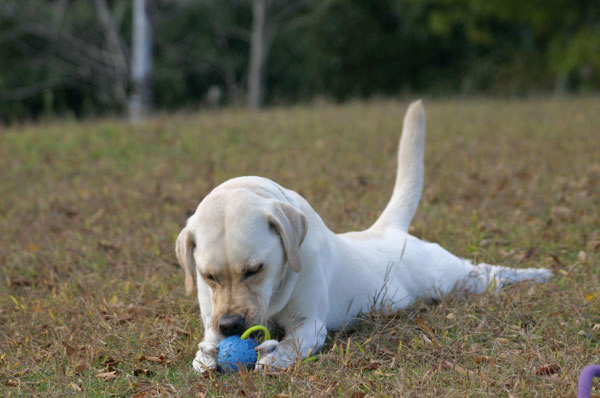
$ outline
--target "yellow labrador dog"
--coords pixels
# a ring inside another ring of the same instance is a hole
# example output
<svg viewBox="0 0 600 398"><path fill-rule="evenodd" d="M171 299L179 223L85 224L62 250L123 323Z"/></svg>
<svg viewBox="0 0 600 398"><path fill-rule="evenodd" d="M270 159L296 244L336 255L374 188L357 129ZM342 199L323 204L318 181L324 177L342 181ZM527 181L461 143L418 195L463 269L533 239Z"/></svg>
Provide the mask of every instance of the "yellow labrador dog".
<svg viewBox="0 0 600 398"><path fill-rule="evenodd" d="M527 280L542 282L552 276L548 269L517 269L485 264L474 265L468 260L457 257L436 244L424 241L410 235L407 231L416 211L422 190L424 170L425 114L421 101L411 104L406 114L399 149L397 176L391 200L377 221L367 230L342 234L334 234L302 196L268 179L259 177L239 177L224 182L204 198L179 235L176 244L176 255L185 272L185 284L187 295L194 289L193 273L196 273L198 297L205 335L193 362L194 370L201 372L216 367L217 345L223 337L239 333L251 325L273 322L286 331L282 341L268 340L258 347L261 366L284 368L322 347L328 330L335 330L351 322L361 313L376 308L396 310L406 308L420 298L438 298L456 289L477 293L484 292L492 283L499 289L505 284Z"/></svg>

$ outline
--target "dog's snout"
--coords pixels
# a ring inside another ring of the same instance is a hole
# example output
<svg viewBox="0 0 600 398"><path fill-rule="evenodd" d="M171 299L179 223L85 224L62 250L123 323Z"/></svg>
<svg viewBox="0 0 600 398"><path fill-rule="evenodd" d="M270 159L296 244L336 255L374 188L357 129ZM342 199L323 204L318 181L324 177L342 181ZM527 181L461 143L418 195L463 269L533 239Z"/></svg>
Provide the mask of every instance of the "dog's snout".
<svg viewBox="0 0 600 398"><path fill-rule="evenodd" d="M225 315L220 318L218 325L220 333L226 336L241 334L244 332L245 326L245 315Z"/></svg>

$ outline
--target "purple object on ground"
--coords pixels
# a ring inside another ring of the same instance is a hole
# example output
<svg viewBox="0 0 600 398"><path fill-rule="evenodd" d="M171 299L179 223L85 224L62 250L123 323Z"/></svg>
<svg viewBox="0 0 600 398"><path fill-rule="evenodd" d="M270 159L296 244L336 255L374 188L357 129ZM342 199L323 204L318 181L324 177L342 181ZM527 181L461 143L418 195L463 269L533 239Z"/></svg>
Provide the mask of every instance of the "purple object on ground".
<svg viewBox="0 0 600 398"><path fill-rule="evenodd" d="M589 398L590 396L592 384L592 379L595 377L600 377L600 364L586 366L581 373L578 381L577 398Z"/></svg>

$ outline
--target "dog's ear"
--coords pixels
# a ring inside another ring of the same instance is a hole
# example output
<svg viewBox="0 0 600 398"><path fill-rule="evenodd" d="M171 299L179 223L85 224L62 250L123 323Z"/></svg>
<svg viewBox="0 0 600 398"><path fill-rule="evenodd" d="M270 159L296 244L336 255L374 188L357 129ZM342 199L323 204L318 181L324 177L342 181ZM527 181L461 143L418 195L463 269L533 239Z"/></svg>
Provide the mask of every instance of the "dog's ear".
<svg viewBox="0 0 600 398"><path fill-rule="evenodd" d="M195 269L195 263L193 253L195 245L194 237L190 230L186 226L180 233L176 241L176 245L175 249L177 258L179 263L184 270L185 274L185 292L188 297L193 292L194 286L194 279L192 274Z"/></svg>
<svg viewBox="0 0 600 398"><path fill-rule="evenodd" d="M306 218L303 213L292 206L283 202L274 200L272 204L270 213L268 215L268 222L277 232L280 236L288 263L293 271L300 272L302 266L300 252L300 247L305 237L307 230L307 223Z"/></svg>

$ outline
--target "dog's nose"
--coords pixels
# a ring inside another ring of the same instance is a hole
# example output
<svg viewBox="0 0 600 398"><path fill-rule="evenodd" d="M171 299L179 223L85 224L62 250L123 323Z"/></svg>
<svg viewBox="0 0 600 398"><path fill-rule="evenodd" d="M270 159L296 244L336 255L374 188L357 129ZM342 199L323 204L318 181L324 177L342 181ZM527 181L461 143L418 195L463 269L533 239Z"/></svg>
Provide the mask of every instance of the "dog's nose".
<svg viewBox="0 0 600 398"><path fill-rule="evenodd" d="M245 315L225 315L220 318L218 325L220 333L225 336L229 336L243 333L245 324Z"/></svg>

